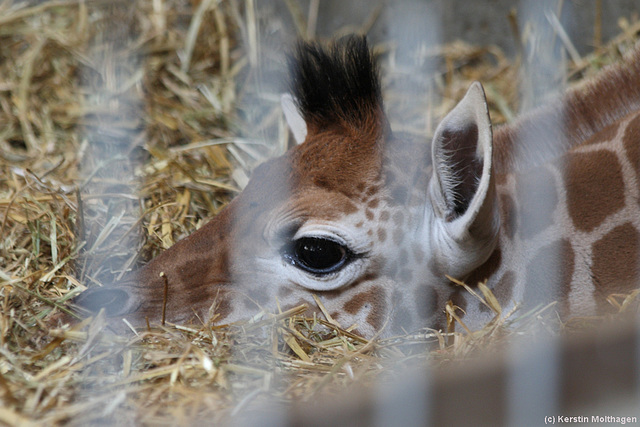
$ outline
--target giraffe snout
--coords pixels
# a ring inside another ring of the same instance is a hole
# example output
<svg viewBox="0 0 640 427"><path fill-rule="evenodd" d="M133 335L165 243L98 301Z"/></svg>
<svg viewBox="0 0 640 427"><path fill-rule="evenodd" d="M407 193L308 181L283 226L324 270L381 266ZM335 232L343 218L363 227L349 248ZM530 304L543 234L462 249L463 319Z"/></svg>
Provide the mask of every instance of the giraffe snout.
<svg viewBox="0 0 640 427"><path fill-rule="evenodd" d="M136 311L141 305L126 288L122 287L112 288L101 287L86 290L73 300L74 304L87 311L97 314L100 310L104 309L107 317L120 317Z"/></svg>

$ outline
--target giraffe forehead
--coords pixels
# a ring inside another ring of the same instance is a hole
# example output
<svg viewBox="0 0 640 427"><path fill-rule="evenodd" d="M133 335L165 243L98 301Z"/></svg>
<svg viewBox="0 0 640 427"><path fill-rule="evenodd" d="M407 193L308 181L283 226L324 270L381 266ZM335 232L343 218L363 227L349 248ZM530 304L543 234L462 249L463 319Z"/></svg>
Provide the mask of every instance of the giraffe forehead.
<svg viewBox="0 0 640 427"><path fill-rule="evenodd" d="M370 183L378 180L381 170L383 149L384 145L383 136L373 131L362 131L337 129L309 135L304 143L291 150L292 184L293 188L318 187L328 190L342 193L350 197L354 197L359 193L358 186L362 183Z"/></svg>
<svg viewBox="0 0 640 427"><path fill-rule="evenodd" d="M388 203L398 205L423 203L432 168L429 144L416 141L404 135L396 136L388 132L383 135L365 132L328 130L322 133L310 135L304 143L293 148L285 155L267 162L256 169L248 186L240 197L248 201L254 207L259 205L262 211L271 207L281 205L294 198L300 204L308 200L325 205L323 198L338 204L333 206L336 212L348 214L366 208L370 210L379 208L381 198L385 198ZM347 197L350 202L341 197L336 197L337 193ZM316 188L324 191L312 193ZM299 198L299 194L312 196Z"/></svg>
<svg viewBox="0 0 640 427"><path fill-rule="evenodd" d="M329 190L323 187L310 186L297 190L291 194L287 204L280 210L275 215L292 220L303 221L309 220L324 221L344 221L344 218L362 211L362 207L357 198L350 197L341 192Z"/></svg>

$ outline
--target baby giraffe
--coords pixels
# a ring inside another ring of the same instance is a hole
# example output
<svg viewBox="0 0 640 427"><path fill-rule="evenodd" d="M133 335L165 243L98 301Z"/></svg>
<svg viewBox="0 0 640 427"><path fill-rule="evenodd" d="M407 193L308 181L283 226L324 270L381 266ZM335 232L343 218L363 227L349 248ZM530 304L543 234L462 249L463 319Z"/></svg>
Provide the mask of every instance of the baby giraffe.
<svg viewBox="0 0 640 427"><path fill-rule="evenodd" d="M506 312L517 305L531 307L556 301L554 308L562 316L595 314L612 308L605 302L609 294L628 292L640 286L640 49L623 63L609 69L547 107L493 132L482 86L474 82L460 103L441 121L431 142L392 133L384 112L377 66L364 38L353 35L325 48L315 43L300 43L291 62L291 95L282 96L283 111L297 144L284 155L267 161L255 170L246 189L210 222L114 286L87 290L76 299L79 305L94 311L104 308L110 320L125 318L136 326L166 318L170 322L209 321L219 325L251 318L262 310L276 312L306 303L309 313L320 311L316 298L336 322L367 337L391 335L427 327L444 328L446 302L452 301L466 325L477 328L496 314L450 279L462 280L472 287L484 281Z"/></svg>

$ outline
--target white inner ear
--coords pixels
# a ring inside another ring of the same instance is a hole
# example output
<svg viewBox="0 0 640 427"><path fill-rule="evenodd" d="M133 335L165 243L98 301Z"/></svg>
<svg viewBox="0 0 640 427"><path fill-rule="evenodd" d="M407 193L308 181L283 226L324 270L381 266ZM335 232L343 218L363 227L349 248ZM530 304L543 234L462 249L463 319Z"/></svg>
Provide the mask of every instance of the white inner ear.
<svg viewBox="0 0 640 427"><path fill-rule="evenodd" d="M495 246L500 222L495 199L495 184L492 178L492 136L491 125L483 90L480 84L476 82L470 88L465 96L455 108L445 117L436 130L433 149L434 174L429 189L436 221L432 230L433 245L441 255L441 263L446 266L446 272L454 277L462 277L481 264L489 257ZM471 122L477 126L477 135L476 156L483 159L481 176L474 194L465 212L460 216L449 221L444 218L447 207L442 185L452 185L451 177L456 175L448 172L448 168L456 165L450 165L438 142L443 132L454 132L458 129L466 129ZM444 165L438 172L438 164Z"/></svg>
<svg viewBox="0 0 640 427"><path fill-rule="evenodd" d="M478 216L483 214L493 216L492 209L483 209L483 207L489 207L493 206L493 201L488 199L488 193L491 186L492 164L492 132L488 109L483 89L480 83L474 82L463 99L460 104L461 110L459 113L463 121L468 121L475 122L478 128L477 156L483 158L483 168L481 178L474 196L465 214L461 217L459 222L462 227L469 228L478 220ZM491 219L484 220L480 217L480 222L485 223L490 223Z"/></svg>
<svg viewBox="0 0 640 427"><path fill-rule="evenodd" d="M440 167L434 168L434 178L432 182L434 199L439 216L443 217L446 204L444 192L455 185L452 179L456 179L456 174L449 169L459 165L451 164L448 158L444 155L438 142L440 134L446 130L453 131L466 128L470 124L476 124L478 133L476 147L476 156L483 159L483 168L481 178L475 193L465 213L460 217L454 220L451 225L454 229L458 227L466 228L472 225L485 200L490 182L492 163L492 131L485 98L482 86L476 81L471 86L464 97L459 103L442 121L436 130L433 147L433 164ZM463 229L458 231L464 233Z"/></svg>
<svg viewBox="0 0 640 427"><path fill-rule="evenodd" d="M292 132L297 144L301 144L305 141L307 133L307 125L303 118L300 114L293 98L290 94L283 94L281 97L281 106L288 125Z"/></svg>

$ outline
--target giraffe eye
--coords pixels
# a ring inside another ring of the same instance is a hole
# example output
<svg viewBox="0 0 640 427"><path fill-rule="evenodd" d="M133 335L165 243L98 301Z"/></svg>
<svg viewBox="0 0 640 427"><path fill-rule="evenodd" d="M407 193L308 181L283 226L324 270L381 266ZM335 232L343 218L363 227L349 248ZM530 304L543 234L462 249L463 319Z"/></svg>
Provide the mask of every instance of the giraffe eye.
<svg viewBox="0 0 640 427"><path fill-rule="evenodd" d="M332 273L337 271L347 264L354 254L345 246L331 239L316 237L303 237L296 240L283 252L283 256L288 262L297 267L313 274L320 275Z"/></svg>

